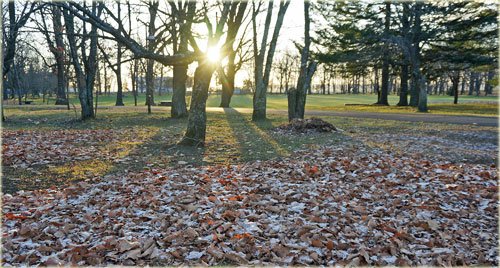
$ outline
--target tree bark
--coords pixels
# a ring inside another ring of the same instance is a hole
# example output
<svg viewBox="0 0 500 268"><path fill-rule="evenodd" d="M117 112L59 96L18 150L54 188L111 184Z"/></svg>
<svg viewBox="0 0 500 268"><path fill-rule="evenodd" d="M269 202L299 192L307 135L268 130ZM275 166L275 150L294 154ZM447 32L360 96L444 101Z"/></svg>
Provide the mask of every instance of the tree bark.
<svg viewBox="0 0 500 268"><path fill-rule="evenodd" d="M193 146L199 147L204 146L206 130L206 103L208 96L208 90L214 70L213 65L208 62L200 62L200 63L195 72L194 77L194 82L187 128L186 132L183 138L179 143L180 145Z"/></svg>
<svg viewBox="0 0 500 268"><path fill-rule="evenodd" d="M171 31L173 42L174 53L178 53L182 54L188 52L188 44L189 40L188 38L191 31L193 16L194 18L196 5L192 2L187 5L186 9L181 7L177 7L173 1L168 1L174 12L173 23L171 27ZM171 116L174 118L180 118L188 116L186 101L186 84L188 76L187 74L188 64L176 65L173 68L172 103ZM176 23L180 24L179 31L179 38L177 38L177 32Z"/></svg>
<svg viewBox="0 0 500 268"><path fill-rule="evenodd" d="M235 54L231 53L229 56L229 61L227 67L227 71L224 77L222 84L222 91L220 107L229 107L231 99L234 93L234 87L235 73L236 75L234 60Z"/></svg>
<svg viewBox="0 0 500 268"><path fill-rule="evenodd" d="M480 88L482 83L483 75L480 74L482 73L477 73L477 77L476 77L474 89L476 93L476 96L479 96L480 94Z"/></svg>
<svg viewBox="0 0 500 268"><path fill-rule="evenodd" d="M410 48L411 61L412 67L412 78L413 92L412 97L410 100L410 105L416 105L419 112L428 112L427 103L427 91L425 87L425 79L422 74L420 68L420 55L421 21L421 15L422 3L420 2L415 3L414 18L413 44Z"/></svg>
<svg viewBox="0 0 500 268"><path fill-rule="evenodd" d="M411 42L410 41L410 18L409 20L410 14L410 7L408 3L403 3L403 13L401 18L402 32L406 47L403 47L403 63L401 66L401 75L400 79L401 85L401 89L399 93L399 101L397 106L408 106L408 88L409 72L409 68L408 64L410 55L409 56L409 51L407 48Z"/></svg>
<svg viewBox="0 0 500 268"><path fill-rule="evenodd" d="M380 97L377 102L377 104L382 105L389 105L388 101L389 83L389 44L387 41L384 45L384 53L382 67L382 83L381 88ZM390 6L390 2L386 2L385 6L385 21L384 34L387 38L389 36L391 16Z"/></svg>
<svg viewBox="0 0 500 268"><path fill-rule="evenodd" d="M469 96L473 95L474 88L475 82L477 79L477 73L473 71L470 72L469 86L469 90L468 94Z"/></svg>
<svg viewBox="0 0 500 268"><path fill-rule="evenodd" d="M51 49L56 61L57 75L57 90L56 95L57 97L55 105L68 105L68 102L65 90L65 79L64 54L63 28L61 17L62 19L60 8L52 5L53 23L53 28L55 35L55 47L52 46Z"/></svg>
<svg viewBox="0 0 500 268"><path fill-rule="evenodd" d="M148 107L148 114L151 114L151 106L155 105L154 100L154 66L155 62L154 59L147 59L146 68L146 103L145 103ZM147 41L147 45L148 51L154 53L156 40L156 29L155 22L158 10L159 2L150 2L149 8L149 20Z"/></svg>
<svg viewBox="0 0 500 268"><path fill-rule="evenodd" d="M296 115L296 111L297 95L296 97L297 90L294 88L290 88L287 93L288 107L288 120L290 121L295 118L293 117Z"/></svg>
<svg viewBox="0 0 500 268"><path fill-rule="evenodd" d="M121 44L117 41L117 59L116 68L115 72L117 80L117 96L115 104L115 106L124 106L123 99L123 87L121 73L121 69L122 53L123 53ZM121 5L120 1L117 1L117 17L121 22Z"/></svg>
<svg viewBox="0 0 500 268"><path fill-rule="evenodd" d="M401 78L400 80L401 84L400 99L397 105L398 106L408 106L408 97L407 99L408 93L408 73L409 69L407 64L403 64L401 67Z"/></svg>
<svg viewBox="0 0 500 268"><path fill-rule="evenodd" d="M171 116L174 118L180 118L188 116L188 114L185 97L186 93L186 86L188 65L177 65L173 67L173 88L172 103Z"/></svg>
<svg viewBox="0 0 500 268"><path fill-rule="evenodd" d="M492 94L493 87L491 83L492 79L493 80L495 72L493 71L495 70L490 70L487 75L487 80L485 82L485 96L489 95L487 94Z"/></svg>
<svg viewBox="0 0 500 268"><path fill-rule="evenodd" d="M460 77L460 72L458 71L453 71L451 74L450 79L452 83L451 92L454 97L454 104L457 104L458 102L458 89Z"/></svg>

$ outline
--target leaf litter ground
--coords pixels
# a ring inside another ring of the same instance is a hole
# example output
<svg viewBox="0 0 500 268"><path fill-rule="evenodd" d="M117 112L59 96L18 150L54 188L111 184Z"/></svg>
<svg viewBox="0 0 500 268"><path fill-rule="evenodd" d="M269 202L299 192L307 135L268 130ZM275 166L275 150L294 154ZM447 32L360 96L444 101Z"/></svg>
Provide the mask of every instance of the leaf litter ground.
<svg viewBox="0 0 500 268"><path fill-rule="evenodd" d="M144 129L48 131L4 131L3 165L13 170L27 169L69 161L82 162L89 158L122 163L121 170L135 162L148 167L120 172L108 172L89 180L58 187L3 195L3 225L2 260L4 265L228 265L498 265L498 176L495 162L498 149L495 131L472 128L465 132L461 127L434 125L413 130L411 125L393 125L379 121L372 125L360 122L338 120L333 124L346 131L333 132L331 138L345 135L332 145L303 147L284 158L234 164L174 167L160 166L138 160L145 147L139 144L152 137ZM321 139L326 137L319 134L303 135L273 134L274 126L268 126L267 133L284 145L288 139ZM236 137L255 133L235 125ZM161 143L173 135L169 131L155 135ZM101 145L134 143L135 148ZM157 148L158 144L149 142L147 146ZM157 152L147 151L150 159ZM220 125L217 132L228 126Z"/></svg>
<svg viewBox="0 0 500 268"><path fill-rule="evenodd" d="M93 185L82 182L63 189L48 189L3 196L3 262L12 265L104 265L111 264L134 265L214 265L218 264L263 265L275 264L284 265L469 265L480 264L497 265L498 234L497 185L497 167L471 164L454 165L448 162L430 162L359 147L349 150L328 147L300 152L293 158L235 165L174 169L155 169L120 177L109 175Z"/></svg>

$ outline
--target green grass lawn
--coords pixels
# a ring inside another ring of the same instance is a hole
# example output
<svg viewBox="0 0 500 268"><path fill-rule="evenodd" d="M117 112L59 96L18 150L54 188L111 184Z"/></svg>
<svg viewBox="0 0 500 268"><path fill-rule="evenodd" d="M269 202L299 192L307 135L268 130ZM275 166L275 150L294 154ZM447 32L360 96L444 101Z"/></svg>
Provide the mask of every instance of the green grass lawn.
<svg viewBox="0 0 500 268"><path fill-rule="evenodd" d="M335 95L309 95L307 98L306 109L313 110L352 111L375 112L404 113L415 112L415 108L411 107L398 107L394 105L399 101L399 97L394 95L389 95L389 103L392 105L388 107L378 106L368 106L376 101L376 96L372 94L362 95L349 95L337 94ZM439 96L431 95L429 98L429 107L430 113L437 114L464 115L498 116L498 98L495 96L459 96L459 104L453 105L453 97L447 96ZM287 110L287 102L286 95L268 94L267 107L271 109ZM252 95L236 95L232 98L231 107L236 108L252 108ZM114 106L116 98L115 93L108 96L101 95L98 99L98 105L103 106ZM210 95L207 102L207 107L218 107L220 103L220 95ZM125 106L130 106L134 105L134 100L132 94L126 93L124 99ZM164 95L155 97L155 102L167 101L171 101L171 95ZM145 105L145 94L138 95L138 105ZM73 95L70 99L72 104L79 105L77 97ZM366 104L367 106L345 106L345 104ZM41 104L42 99L36 99L34 104ZM188 102L190 98L188 95Z"/></svg>

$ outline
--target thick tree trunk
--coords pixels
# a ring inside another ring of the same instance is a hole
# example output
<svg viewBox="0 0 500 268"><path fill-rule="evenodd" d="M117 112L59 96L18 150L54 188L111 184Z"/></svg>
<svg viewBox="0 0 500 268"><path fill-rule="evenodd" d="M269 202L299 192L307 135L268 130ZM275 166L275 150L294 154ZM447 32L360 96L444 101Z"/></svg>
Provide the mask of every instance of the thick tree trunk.
<svg viewBox="0 0 500 268"><path fill-rule="evenodd" d="M298 86L302 86L302 90L297 90L296 96L295 111L295 115L291 116L294 118L299 118L304 119L306 100L308 89L312 88L311 87L311 83L312 77L316 69L317 63L315 62L310 62L305 72L304 82L298 82Z"/></svg>
<svg viewBox="0 0 500 268"><path fill-rule="evenodd" d="M375 82L373 88L374 92L377 94L377 104L381 97L379 78L379 70L376 66L374 69L374 78Z"/></svg>
<svg viewBox="0 0 500 268"><path fill-rule="evenodd" d="M236 72L235 57L236 59L236 50L231 49L228 56L228 62L225 73L223 69L220 69L221 73L222 85L222 90L220 107L225 107L225 108L229 107L231 99L234 93L234 84Z"/></svg>
<svg viewBox="0 0 500 268"><path fill-rule="evenodd" d="M452 83L451 92L454 97L454 104L457 104L458 102L458 88L460 80L460 75L459 71L455 71L451 73L450 79Z"/></svg>
<svg viewBox="0 0 500 268"><path fill-rule="evenodd" d="M469 96L473 95L475 82L477 78L477 73L472 71L470 73L469 86L469 90L468 94Z"/></svg>
<svg viewBox="0 0 500 268"><path fill-rule="evenodd" d="M388 101L389 83L389 45L387 42L384 46L384 53L382 67L382 83L381 88L380 97L377 102L377 104L382 105L389 105ZM384 35L388 36L389 35L391 16L390 6L390 2L386 2L385 6L385 22Z"/></svg>
<svg viewBox="0 0 500 268"><path fill-rule="evenodd" d="M297 89L294 97L292 99L290 94L289 97L289 102L295 99L293 114L289 114L289 120L296 118L304 118L306 99L307 93L311 94L311 83L312 77L316 69L317 63L315 62L309 62L309 49L311 40L309 32L310 26L310 20L309 13L310 1L304 1L304 14L305 18L304 37L304 46L302 50L301 57L301 61L299 77L297 83Z"/></svg>
<svg viewBox="0 0 500 268"><path fill-rule="evenodd" d="M149 14L149 20L147 36L147 45L148 51L153 52L156 46L156 30L155 22L157 15L158 10L159 2L149 2L149 8L148 6ZM146 68L146 101L145 105L147 105L148 109L148 114L151 114L151 106L155 105L154 100L154 67L155 61L152 59L147 59Z"/></svg>
<svg viewBox="0 0 500 268"><path fill-rule="evenodd" d="M398 106L408 106L408 97L407 99L408 93L408 69L409 69L407 64L403 64L401 67L401 76L400 83L401 81L400 99L397 105Z"/></svg>
<svg viewBox="0 0 500 268"><path fill-rule="evenodd" d="M185 96L186 96L186 89L187 73L188 65L177 65L173 67L173 88L172 103L171 116L174 118L178 118L185 117L188 115Z"/></svg>
<svg viewBox="0 0 500 268"><path fill-rule="evenodd" d="M56 6L52 6L53 16L53 28L55 35L55 41L56 47L51 49L56 61L57 75L57 91L56 93L57 97L55 105L68 105L68 102L65 90L65 76L64 55L64 51L63 28L61 18L62 18L60 8Z"/></svg>
<svg viewBox="0 0 500 268"><path fill-rule="evenodd" d="M427 93L425 85L425 81L423 77L421 77L420 80L419 91L418 110L420 112L428 112L427 101Z"/></svg>
<svg viewBox="0 0 500 268"><path fill-rule="evenodd" d="M475 81L475 84L474 89L476 93L476 96L479 96L480 94L480 88L482 83L483 75L482 76L480 72L479 74L478 72L477 77Z"/></svg>
<svg viewBox="0 0 500 268"><path fill-rule="evenodd" d="M252 120L254 121L258 120L262 120L266 118L266 105L267 99L266 94L267 88L261 78L257 80L255 91L253 99L253 109Z"/></svg>
<svg viewBox="0 0 500 268"><path fill-rule="evenodd" d="M189 35L191 31L192 21L195 11L195 5L189 4L186 9L178 9L172 22L172 26L171 30L173 41L174 52L184 53L188 51ZM172 96L172 102L171 117L176 118L180 118L188 116L186 101L186 84L188 76L187 73L188 65L176 65L173 67ZM179 38L177 40L177 33L176 22L180 24ZM175 7L175 2L170 2L171 7Z"/></svg>
<svg viewBox="0 0 500 268"><path fill-rule="evenodd" d="M193 89L188 120L187 130L183 138L179 143L180 145L195 146L204 146L206 131L206 103L208 96L208 91L212 75L214 71L214 66L207 62L200 62L195 72Z"/></svg>
<svg viewBox="0 0 500 268"><path fill-rule="evenodd" d="M414 6L414 14L413 37L412 43L409 48L410 52L410 58L412 74L411 87L410 106L418 107L418 111L423 112L427 112L427 92L424 86L425 82L420 69L420 48L421 20L420 16L421 16L422 3L418 2ZM425 103L421 103L421 101L425 101Z"/></svg>
<svg viewBox="0 0 500 268"><path fill-rule="evenodd" d="M236 75L235 68L234 59L233 57L233 62L231 62L231 55L229 61L227 68L227 71L225 75L225 78L222 84L222 91L220 107L229 107L231 99L234 93L234 87L235 73Z"/></svg>
<svg viewBox="0 0 500 268"><path fill-rule="evenodd" d="M485 96L489 95L487 94L492 94L493 87L491 83L494 77L494 70L491 70L488 72L487 79L485 82L485 87L484 92L485 90Z"/></svg>

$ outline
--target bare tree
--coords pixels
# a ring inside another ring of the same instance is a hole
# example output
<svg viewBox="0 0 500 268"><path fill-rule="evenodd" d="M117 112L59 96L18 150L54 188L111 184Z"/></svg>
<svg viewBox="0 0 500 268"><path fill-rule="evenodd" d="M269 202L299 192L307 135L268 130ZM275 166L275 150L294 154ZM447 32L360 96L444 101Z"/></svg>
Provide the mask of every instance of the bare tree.
<svg viewBox="0 0 500 268"><path fill-rule="evenodd" d="M264 32L262 36L260 47L258 46L257 25L256 19L262 5L262 1L256 6L255 2L252 2L252 15L253 37L254 58L255 62L254 67L255 90L253 100L253 109L252 120L261 120L266 118L266 113L267 91L274 54L279 34L286 11L290 3L289 0L280 1L278 13L271 41L269 45L266 59L266 52L268 35L270 27L274 3L274 1L270 0L268 6L266 18L264 26Z"/></svg>
<svg viewBox="0 0 500 268"><path fill-rule="evenodd" d="M172 12L171 31L173 50L174 54L188 52L189 39L191 32L192 23L195 15L196 7L195 2L183 3L179 0L175 1L171 0L169 2ZM172 102L171 117L178 118L185 117L188 115L186 101L186 88L188 64L184 64L182 65L174 65L173 68Z"/></svg>
<svg viewBox="0 0 500 268"><path fill-rule="evenodd" d="M16 48L16 44L20 28L24 26L28 20L31 14L36 11L37 7L37 3L33 3L27 2L23 3L21 11L17 17L16 14L16 4L14 0L7 2L8 13L9 15L9 22L8 27L3 27L3 43L4 53L2 53L3 69L3 79L6 80L9 72L15 64L14 60L15 56ZM19 90L19 85L18 76L14 74L13 85L13 89ZM2 107L2 121L5 121L3 110L3 104ZM19 104L21 104L21 100L19 97ZM38 7L42 7L39 4ZM2 7L2 13L3 11L3 5Z"/></svg>
<svg viewBox="0 0 500 268"><path fill-rule="evenodd" d="M311 39L309 31L310 29L310 18L309 14L310 2L306 0L304 3L304 15L305 19L304 36L304 45L302 49L301 56L301 61L299 77L297 81L297 86L296 90L290 90L288 93L288 117L290 121L295 118L299 118L303 119L305 110L306 98L309 88L310 90L312 77L315 71L317 66L317 62L311 61L310 56L310 45Z"/></svg>
<svg viewBox="0 0 500 268"><path fill-rule="evenodd" d="M82 40L79 46L77 46L75 28L74 13L72 13L67 10L63 10L66 27L66 31L70 50L71 57L76 76L76 82L78 89L79 97L81 108L81 116L82 120L93 118L95 115L93 108L93 89L95 81L97 58L97 46L98 42L96 25L92 24L91 29L87 36L85 26L84 24L82 28L83 33L82 34L83 38L89 38L90 42L88 52L88 56L86 56L87 51L86 46L86 40ZM97 18L99 17L102 11L102 5L95 2L92 2L91 15ZM81 49L81 55L79 55L78 51L79 47ZM81 60L83 63L83 67L80 62Z"/></svg>
<svg viewBox="0 0 500 268"><path fill-rule="evenodd" d="M65 48L63 35L64 31L64 28L62 24L62 17L60 8L56 6L50 6L51 12L53 33L54 37L52 38L49 30L46 23L46 17L49 15L41 12L42 17L41 22L37 23L39 29L44 35L50 51L53 55L56 62L55 65L55 72L57 76L57 86L56 95L57 97L55 105L69 105L66 95L65 88L66 81L65 68Z"/></svg>
<svg viewBox="0 0 500 268"><path fill-rule="evenodd" d="M238 63L236 60L237 53L242 51L245 44L244 35L241 39L236 49L233 48L238 31L242 23L247 5L247 2L242 2L238 7L238 3L236 2L232 4L227 23L228 26L226 38L228 61L225 72L223 68L219 68L218 72L222 82L222 91L220 107L229 107L230 102L234 91L234 84L236 72L240 69L246 58L240 56Z"/></svg>
<svg viewBox="0 0 500 268"><path fill-rule="evenodd" d="M65 9L84 21L89 22L94 26L111 35L113 39L120 42L132 52L136 58L145 58L155 60L165 65L179 65L188 64L195 60L199 62L194 75L194 81L192 97L188 120L187 130L183 138L179 143L184 145L197 146L203 146L205 140L206 128L206 102L208 95L208 90L213 72L215 71L216 65L212 63L204 52L200 50L191 32L188 39L194 52L179 53L171 55L148 50L142 46L122 29L111 26L85 7L74 2L66 3L59 2L55 4L64 6ZM215 47L223 34L223 30L225 26L230 8L231 3L222 2L222 10L215 26L206 18L205 21L208 31L208 43L207 47ZM226 51L228 44L223 44L221 51ZM102 1L98 6L102 6L106 9Z"/></svg>

